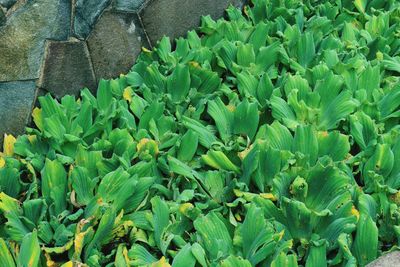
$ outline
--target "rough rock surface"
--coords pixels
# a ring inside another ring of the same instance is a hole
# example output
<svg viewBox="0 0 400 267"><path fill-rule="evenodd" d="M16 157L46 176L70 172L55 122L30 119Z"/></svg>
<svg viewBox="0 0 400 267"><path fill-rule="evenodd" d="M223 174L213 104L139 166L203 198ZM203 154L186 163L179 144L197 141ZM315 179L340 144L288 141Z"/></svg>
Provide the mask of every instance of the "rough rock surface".
<svg viewBox="0 0 400 267"><path fill-rule="evenodd" d="M115 0L114 4L113 2L113 7L118 10L125 11L138 11L145 1L146 0Z"/></svg>
<svg viewBox="0 0 400 267"><path fill-rule="evenodd" d="M111 3L111 0L77 0L75 6L75 16L73 24L75 36L81 39L86 39L94 25L98 18L106 7Z"/></svg>
<svg viewBox="0 0 400 267"><path fill-rule="evenodd" d="M58 98L66 94L78 94L83 87L87 87L95 91L99 78L113 78L122 73L128 72L143 47L150 47L149 38L154 45L164 34L174 38L180 36L199 25L200 16L210 14L215 19L222 16L226 7L230 4L240 6L248 0L0 0L0 146L4 132L16 134L22 133L33 103L36 82L36 96L49 92ZM75 40L75 36L82 41Z"/></svg>
<svg viewBox="0 0 400 267"><path fill-rule="evenodd" d="M0 0L0 5L6 8L10 8L17 0Z"/></svg>
<svg viewBox="0 0 400 267"><path fill-rule="evenodd" d="M140 22L136 13L129 13L113 11L106 11L102 15L88 39L88 45L91 56L94 69L97 79L104 78L112 78L117 76L122 73L126 73L133 64L140 51L142 46L147 46L146 38L143 31L140 26Z"/></svg>
<svg viewBox="0 0 400 267"><path fill-rule="evenodd" d="M60 98L66 94L73 94L77 95L82 88L87 87L93 91L96 87L96 83L87 47L85 41L66 41L62 42L52 41L48 41L46 47L45 59L44 59L42 72L39 81L39 87L45 89L53 95Z"/></svg>
<svg viewBox="0 0 400 267"><path fill-rule="evenodd" d="M36 89L34 81L23 81L19 82L12 82L0 83L0 144L2 144L3 140L4 133L12 133L13 135L22 134L28 121L31 112L35 97L35 93Z"/></svg>
<svg viewBox="0 0 400 267"><path fill-rule="evenodd" d="M396 251L387 254L368 264L366 267L400 267L400 251Z"/></svg>
<svg viewBox="0 0 400 267"><path fill-rule="evenodd" d="M223 16L225 9L231 4L236 6L240 6L243 4L243 0L179 0L151 0L140 13L145 28L150 40L153 45L164 35L168 36L172 39L185 35L187 31L195 28L199 25L201 15L210 15L215 19Z"/></svg>
<svg viewBox="0 0 400 267"><path fill-rule="evenodd" d="M69 28L64 25L69 25L70 19L70 4L68 0L38 0L28 2L13 13L7 20L6 25L0 28L0 81L25 80L36 79L39 75L39 71L44 50L45 39L60 40L65 40L69 34Z"/></svg>

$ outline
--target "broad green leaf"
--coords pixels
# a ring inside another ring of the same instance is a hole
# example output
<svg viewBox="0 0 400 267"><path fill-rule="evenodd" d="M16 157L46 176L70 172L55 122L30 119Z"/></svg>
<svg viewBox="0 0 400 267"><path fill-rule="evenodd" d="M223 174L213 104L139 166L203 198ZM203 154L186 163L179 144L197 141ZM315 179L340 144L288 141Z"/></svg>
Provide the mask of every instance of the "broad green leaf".
<svg viewBox="0 0 400 267"><path fill-rule="evenodd" d="M293 90L297 89L298 90L298 94L299 100L303 100L305 101L307 100L307 96L310 92L311 94L311 89L307 80L303 78L299 75L294 75L296 76L289 75L285 84L284 88L286 96L290 96L289 95L292 91Z"/></svg>
<svg viewBox="0 0 400 267"><path fill-rule="evenodd" d="M210 259L217 259L221 257L229 255L232 252L233 246L231 237L225 225L216 213L212 212L204 216L199 218L194 221L194 226L198 234L201 239L201 242L208 253Z"/></svg>
<svg viewBox="0 0 400 267"><path fill-rule="evenodd" d="M191 247L189 243L182 248L180 250L176 256L175 256L173 261L172 264L173 267L194 267L196 263L196 259L192 253Z"/></svg>
<svg viewBox="0 0 400 267"><path fill-rule="evenodd" d="M350 178L343 173L330 162L318 162L310 171L308 179L307 177L308 188L308 192L305 203L309 207L316 211L320 212L327 208L331 202L338 196L346 192L346 186L350 183Z"/></svg>
<svg viewBox="0 0 400 267"><path fill-rule="evenodd" d="M253 266L249 261L244 259L240 257L235 257L237 256L230 255L229 257L221 261L220 265L217 266L222 267L249 267Z"/></svg>
<svg viewBox="0 0 400 267"><path fill-rule="evenodd" d="M380 88L381 78L379 65L373 67L369 64L367 67L361 75L359 79L358 84L359 90L366 90L368 99L369 101L373 101L372 97L374 90L376 90Z"/></svg>
<svg viewBox="0 0 400 267"><path fill-rule="evenodd" d="M188 93L190 88L190 78L189 67L182 64L178 64L171 75L171 76L168 77L167 82L167 92L172 95L172 100L176 102L179 102L184 100Z"/></svg>
<svg viewBox="0 0 400 267"><path fill-rule="evenodd" d="M264 260L269 256L272 255L275 249L275 243L273 240L273 230L271 226L267 224L264 218L262 209L255 206L256 205L251 205L247 212L246 217L241 228L243 243L243 247L244 257L250 261L253 266Z"/></svg>
<svg viewBox="0 0 400 267"><path fill-rule="evenodd" d="M399 110L400 104L400 87L397 86L397 87L387 94L382 98L378 105L380 112L380 119L383 120L394 117L395 118L400 117L400 108Z"/></svg>
<svg viewBox="0 0 400 267"><path fill-rule="evenodd" d="M237 53L237 63L241 66L245 67L249 67L250 65L255 63L255 52L252 44L244 44L246 45L242 45L238 46Z"/></svg>
<svg viewBox="0 0 400 267"><path fill-rule="evenodd" d="M207 152L207 154L202 156L202 159L204 163L216 169L220 169L230 171L232 171L239 174L240 170L234 163L233 164L230 160L222 151L215 151L211 150Z"/></svg>
<svg viewBox="0 0 400 267"><path fill-rule="evenodd" d="M337 131L329 132L322 131L324 132L318 132L318 156L321 157L327 155L331 157L335 161L339 161L344 160L350 151L350 145L348 136L344 135Z"/></svg>
<svg viewBox="0 0 400 267"><path fill-rule="evenodd" d="M2 264L5 266L10 267L14 267L16 266L12 255L4 239L0 238L0 259L2 260Z"/></svg>
<svg viewBox="0 0 400 267"><path fill-rule="evenodd" d="M92 179L98 176L98 169L97 164L103 159L102 155L102 151L90 151L80 145L78 145L77 150L75 161L76 164L87 169L89 177Z"/></svg>
<svg viewBox="0 0 400 267"><path fill-rule="evenodd" d="M46 202L50 205L51 202L54 206L55 215L59 214L65 210L67 206L67 174L63 165L57 160L52 161L47 159L44 167L41 173L42 177L42 181L41 186L43 196L46 198Z"/></svg>
<svg viewBox="0 0 400 267"><path fill-rule="evenodd" d="M350 132L357 143L362 149L366 149L369 146L375 144L378 132L377 128L373 120L367 115L363 112L360 112L350 116Z"/></svg>
<svg viewBox="0 0 400 267"><path fill-rule="evenodd" d="M186 164L173 157L169 156L171 157L168 157L168 161L170 166L170 171L189 178L194 178L193 170Z"/></svg>
<svg viewBox="0 0 400 267"><path fill-rule="evenodd" d="M114 211L110 208L105 211L105 212L101 218L96 231L93 237L93 238L87 246L85 252L85 260L87 260L92 254L94 249L101 249L102 245L106 243L109 237L112 232L115 221L116 216L115 211Z"/></svg>
<svg viewBox="0 0 400 267"><path fill-rule="evenodd" d="M206 267L207 265L205 257L205 252L203 248L198 243L194 243L191 248L191 251L194 256L199 264L203 267Z"/></svg>
<svg viewBox="0 0 400 267"><path fill-rule="evenodd" d="M317 242L312 242L315 244L312 244L311 248L310 248L305 267L323 267L327 266L326 252L326 242L325 240L321 240Z"/></svg>
<svg viewBox="0 0 400 267"><path fill-rule="evenodd" d="M116 267L125 267L130 265L128 257L127 259L127 254L128 252L125 246L122 245L118 246L118 247L115 259L115 263L114 263Z"/></svg>
<svg viewBox="0 0 400 267"><path fill-rule="evenodd" d="M246 99L240 103L237 107L234 114L234 134L242 134L248 136L252 140L257 131L259 123L259 115L256 103L249 103Z"/></svg>
<svg viewBox="0 0 400 267"><path fill-rule="evenodd" d="M213 143L216 142L216 138L212 131L208 128L199 122L190 118L186 117L183 117L182 123L189 129L193 130L194 132L198 134L198 136L200 144L207 148L210 148Z"/></svg>
<svg viewBox="0 0 400 267"><path fill-rule="evenodd" d="M161 93L165 92L166 80L165 76L161 74L159 69L158 68L157 64L154 63L146 67L145 73L143 79L145 85L152 89L157 93Z"/></svg>
<svg viewBox="0 0 400 267"><path fill-rule="evenodd" d="M318 142L315 130L310 126L298 126L296 129L293 141L293 151L296 152L300 152L302 153L309 158L310 166L314 165L318 155Z"/></svg>
<svg viewBox="0 0 400 267"><path fill-rule="evenodd" d="M234 113L222 102L220 98L215 99L217 100L209 101L208 104L208 113L214 120L218 130L220 136L223 141L227 142L228 140L231 136L233 132L234 126Z"/></svg>
<svg viewBox="0 0 400 267"><path fill-rule="evenodd" d="M95 185L90 177L86 168L80 167L75 167L72 172L70 178L72 182L72 188L75 190L77 198L77 203L81 204L82 205L86 205L91 201L94 196L94 189Z"/></svg>
<svg viewBox="0 0 400 267"><path fill-rule="evenodd" d="M357 227L357 230L353 246L353 251L356 258L359 264L364 266L373 260L377 257L378 249L378 229L375 223L369 215L365 214L361 214Z"/></svg>
<svg viewBox="0 0 400 267"><path fill-rule="evenodd" d="M156 243L158 247L164 255L168 246L169 242L164 239L164 235L166 234L166 229L170 222L169 221L169 209L165 201L161 200L162 199L158 197L154 197L151 201L153 213L154 213L153 221L154 229L154 235Z"/></svg>
<svg viewBox="0 0 400 267"><path fill-rule="evenodd" d="M293 138L289 130L284 126L277 121L276 121L271 124L272 125L267 125L266 128L265 132L265 136L260 136L260 138L266 140L266 141L272 148L280 150L286 150L290 151L292 147Z"/></svg>
<svg viewBox="0 0 400 267"><path fill-rule="evenodd" d="M259 52L256 58L256 61L257 65L261 66L264 70L266 70L277 62L279 53L280 43L276 42L268 46L264 46L259 48Z"/></svg>
<svg viewBox="0 0 400 267"><path fill-rule="evenodd" d="M141 266L151 264L157 261L157 259L142 246L138 244L134 244L128 253L129 258L132 259L132 264L136 265L137 266Z"/></svg>
<svg viewBox="0 0 400 267"><path fill-rule="evenodd" d="M295 254L291 254L287 255L283 253L280 254L274 259L271 264L271 267L296 267L298 266L297 262L297 258Z"/></svg>
<svg viewBox="0 0 400 267"><path fill-rule="evenodd" d="M156 101L146 108L140 119L138 127L140 129L144 129L149 127L149 124L152 119L156 120L160 118L163 113L165 108L165 104L164 103L156 102Z"/></svg>
<svg viewBox="0 0 400 267"><path fill-rule="evenodd" d="M196 152L198 147L199 138L197 133L192 130L188 130L182 137L177 156L178 159L182 161L187 162L191 161L195 155Z"/></svg>
<svg viewBox="0 0 400 267"><path fill-rule="evenodd" d="M319 119L319 128L322 130L328 130L332 129L336 127L338 122L347 119L347 116L351 114L358 105L358 104L351 96L351 91L343 91L334 99L331 102L328 106L321 111L321 115Z"/></svg>
<svg viewBox="0 0 400 267"><path fill-rule="evenodd" d="M121 168L118 168L118 169L114 171L109 173L104 177L102 179L98 187L97 191L97 195L103 199L103 201L110 201L108 202L114 201L118 198L120 193L124 186L126 186L127 182L129 181L130 177L129 173L128 173Z"/></svg>
<svg viewBox="0 0 400 267"><path fill-rule="evenodd" d="M37 237L37 233L38 232L34 231L33 232L28 234L23 238L20 250L17 261L19 266L35 267L39 266L39 263L41 252L38 239Z"/></svg>
<svg viewBox="0 0 400 267"><path fill-rule="evenodd" d="M257 98L261 105L265 105L270 98L273 92L274 87L270 78L268 74L266 73L264 73L262 77L260 79L257 89Z"/></svg>
<svg viewBox="0 0 400 267"><path fill-rule="evenodd" d="M300 66L301 65L304 67L306 67L311 63L315 56L316 51L313 35L311 32L308 32L302 35L301 36L299 42L298 40L297 49L297 55Z"/></svg>
<svg viewBox="0 0 400 267"><path fill-rule="evenodd" d="M267 39L268 37L269 25L263 22L261 22L257 24L249 40L249 41L253 46L255 53L258 54L260 48L266 46Z"/></svg>
<svg viewBox="0 0 400 267"><path fill-rule="evenodd" d="M384 176L385 177L389 175L394 165L394 156L393 152L388 144L378 144L375 149L374 153L369 160L365 163L363 172L366 176L368 171L373 171Z"/></svg>
<svg viewBox="0 0 400 267"><path fill-rule="evenodd" d="M108 80L101 79L99 83L99 84L97 92L97 100L99 109L103 111L103 112L107 110L110 106L112 101L112 92L110 88L110 81Z"/></svg>
<svg viewBox="0 0 400 267"><path fill-rule="evenodd" d="M237 78L238 88L241 95L245 97L251 97L249 96L256 97L257 95L257 87L259 82L256 77L255 77L251 74L248 72L237 73Z"/></svg>
<svg viewBox="0 0 400 267"><path fill-rule="evenodd" d="M280 120L288 127L292 129L296 128L299 123L296 121L296 117L293 111L287 103L282 98L273 95L270 100L271 105L272 109L272 114L275 119Z"/></svg>
<svg viewBox="0 0 400 267"><path fill-rule="evenodd" d="M7 167L1 168L0 169L0 191L5 193L6 194L11 197L17 197L21 190L20 175L17 169L6 166Z"/></svg>

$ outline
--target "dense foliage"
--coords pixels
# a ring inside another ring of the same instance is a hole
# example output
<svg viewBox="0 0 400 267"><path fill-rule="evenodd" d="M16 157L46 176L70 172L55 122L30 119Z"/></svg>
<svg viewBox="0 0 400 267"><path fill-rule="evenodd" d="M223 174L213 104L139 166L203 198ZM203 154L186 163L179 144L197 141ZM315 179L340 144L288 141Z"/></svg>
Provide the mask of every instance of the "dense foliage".
<svg viewBox="0 0 400 267"><path fill-rule="evenodd" d="M204 266L363 266L385 252L397 249L400 241L400 82L400 6L398 1L366 0L346 1L255 0L242 11L232 7L227 10L227 19L214 20L205 16L198 31L189 32L186 39L180 38L172 45L166 36L152 51L145 49L129 73L113 80L101 80L96 97L85 88L78 99L67 95L59 102L48 95L40 98L40 107L34 110L33 119L36 126L17 138L6 136L0 163L0 266L85 266L172 266L177 267Z"/></svg>

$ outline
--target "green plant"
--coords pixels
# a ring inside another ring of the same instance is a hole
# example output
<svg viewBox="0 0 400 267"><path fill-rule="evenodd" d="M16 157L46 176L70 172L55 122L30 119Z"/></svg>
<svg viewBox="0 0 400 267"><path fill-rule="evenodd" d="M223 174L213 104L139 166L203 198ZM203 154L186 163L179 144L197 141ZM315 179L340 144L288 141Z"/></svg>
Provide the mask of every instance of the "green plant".
<svg viewBox="0 0 400 267"><path fill-rule="evenodd" d="M27 134L18 137L6 136L3 153L0 158L0 260L3 266L71 266L75 263L91 266L221 266L363 266L388 251L397 249L400 241L400 126L400 88L399 84L400 62L400 4L396 1L304 1L290 0L280 1L254 0L243 12L232 7L227 10L227 19L213 20L208 16L203 18L198 32L190 31L186 39L178 38L173 49L169 39L165 36L152 51L145 49L129 73L112 80L101 80L96 97L84 88L78 100L71 96L64 96L59 103L49 95L39 98L40 106L33 111L34 128L27 128Z"/></svg>

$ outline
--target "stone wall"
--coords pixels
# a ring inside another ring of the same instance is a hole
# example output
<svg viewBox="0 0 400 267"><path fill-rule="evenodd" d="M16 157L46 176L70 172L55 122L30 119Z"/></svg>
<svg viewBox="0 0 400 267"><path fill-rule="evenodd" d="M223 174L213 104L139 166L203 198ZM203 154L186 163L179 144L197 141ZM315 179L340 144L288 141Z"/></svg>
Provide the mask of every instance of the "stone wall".
<svg viewBox="0 0 400 267"><path fill-rule="evenodd" d="M199 24L201 16L210 14L214 19L223 16L225 8L231 4L240 7L246 0L0 0L0 144L4 133L21 134L29 121L31 112L38 96L49 92L56 97L61 97L66 94L77 94L84 86L95 92L99 78L111 78L127 72L134 62L142 47L151 48L164 35L174 38L184 35L189 30L196 28Z"/></svg>

